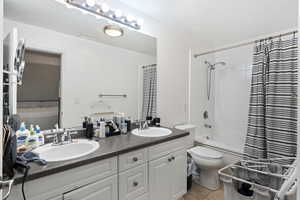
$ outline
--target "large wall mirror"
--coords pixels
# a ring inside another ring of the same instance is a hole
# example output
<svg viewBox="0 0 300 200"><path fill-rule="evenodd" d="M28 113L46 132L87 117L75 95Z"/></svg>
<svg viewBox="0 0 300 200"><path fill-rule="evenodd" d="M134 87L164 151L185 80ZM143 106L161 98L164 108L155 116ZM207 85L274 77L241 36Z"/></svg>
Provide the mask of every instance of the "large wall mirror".
<svg viewBox="0 0 300 200"><path fill-rule="evenodd" d="M62 127L71 127L80 126L84 116L95 116L107 113L123 113L132 120L143 119L150 115L155 117L156 111L157 84L156 79L157 75L156 64L156 39L127 27L117 25L117 29L122 30L115 30L116 26L107 20L83 13L76 9L71 9L54 0L45 0L41 1L31 0L22 1L18 0L4 0L4 37L16 28L18 32L18 37L24 39L26 44L25 59L26 64L21 85L17 88L17 112L26 124L39 124L42 129L51 129L57 122ZM120 31L121 37L112 37L103 32L106 26L114 35L114 31Z"/></svg>

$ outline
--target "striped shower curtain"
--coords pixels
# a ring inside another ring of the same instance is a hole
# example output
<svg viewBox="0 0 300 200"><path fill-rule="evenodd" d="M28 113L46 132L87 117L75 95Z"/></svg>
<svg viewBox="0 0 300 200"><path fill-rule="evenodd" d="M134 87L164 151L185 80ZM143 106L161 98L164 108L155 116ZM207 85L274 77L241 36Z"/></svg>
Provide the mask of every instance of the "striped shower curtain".
<svg viewBox="0 0 300 200"><path fill-rule="evenodd" d="M250 103L250 107L248 117L248 127L246 140L244 150L244 157L249 159L265 159L283 157L296 157L297 149L297 78L298 62L297 39L294 35L293 39L285 40L280 39L277 41L264 41L257 43L254 49L252 76ZM293 160L284 162L290 164Z"/></svg>
<svg viewBox="0 0 300 200"><path fill-rule="evenodd" d="M146 120L146 116L156 117L157 113L157 71L156 64L152 64L154 65L143 66L143 96L142 115L142 120Z"/></svg>

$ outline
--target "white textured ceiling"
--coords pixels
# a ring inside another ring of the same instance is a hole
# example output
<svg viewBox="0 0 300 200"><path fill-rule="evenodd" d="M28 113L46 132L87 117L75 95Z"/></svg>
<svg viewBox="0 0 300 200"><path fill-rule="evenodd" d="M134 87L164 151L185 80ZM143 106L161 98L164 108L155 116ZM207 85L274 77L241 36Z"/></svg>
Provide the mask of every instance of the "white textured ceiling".
<svg viewBox="0 0 300 200"><path fill-rule="evenodd" d="M163 23L178 29L183 29L188 34L194 38L195 43L203 41L211 41L214 46L219 46L252 38L259 36L297 27L298 9L298 0L146 0L119 0L122 2L156 19Z"/></svg>
<svg viewBox="0 0 300 200"><path fill-rule="evenodd" d="M53 0L4 0L4 17L10 19L28 24L35 25L67 34L73 35L87 39L135 51L152 55L156 55L156 39L154 38L126 28L124 36L119 38L111 38L103 33L103 27L109 23L105 20L101 19L97 19L93 16L83 14L79 11L74 9L68 9L63 5Z"/></svg>

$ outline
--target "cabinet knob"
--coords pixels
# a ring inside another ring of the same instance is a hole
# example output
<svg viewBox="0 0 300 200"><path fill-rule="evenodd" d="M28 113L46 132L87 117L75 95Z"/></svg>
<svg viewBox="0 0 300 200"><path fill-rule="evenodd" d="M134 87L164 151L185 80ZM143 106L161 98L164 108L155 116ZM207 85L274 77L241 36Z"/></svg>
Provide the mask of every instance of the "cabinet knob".
<svg viewBox="0 0 300 200"><path fill-rule="evenodd" d="M175 157L174 156L170 157L173 159L171 160L175 160Z"/></svg>
<svg viewBox="0 0 300 200"><path fill-rule="evenodd" d="M136 182L133 182L133 186L135 187L138 186L138 182L134 181Z"/></svg>
<svg viewBox="0 0 300 200"><path fill-rule="evenodd" d="M137 157L133 157L133 161L136 162L138 161L138 158Z"/></svg>
<svg viewBox="0 0 300 200"><path fill-rule="evenodd" d="M172 158L169 158L168 161L171 162L172 160Z"/></svg>

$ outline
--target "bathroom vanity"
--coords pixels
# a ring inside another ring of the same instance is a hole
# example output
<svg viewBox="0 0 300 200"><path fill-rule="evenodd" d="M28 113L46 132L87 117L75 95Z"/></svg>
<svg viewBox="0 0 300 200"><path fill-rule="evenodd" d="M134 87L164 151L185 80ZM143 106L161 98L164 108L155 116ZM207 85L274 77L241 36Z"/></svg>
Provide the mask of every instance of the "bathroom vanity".
<svg viewBox="0 0 300 200"><path fill-rule="evenodd" d="M136 136L132 134L116 136L99 141L100 148L92 154L73 160L58 162L50 162L47 166L42 167L32 163L25 187L25 192L28 200L135 200L177 200L186 193L187 157L186 149L188 144L188 137L189 133L172 128L172 134L162 137L152 137L154 138ZM22 177L21 174L16 180L16 184L13 188L9 199L16 200L22 199L21 185Z"/></svg>

